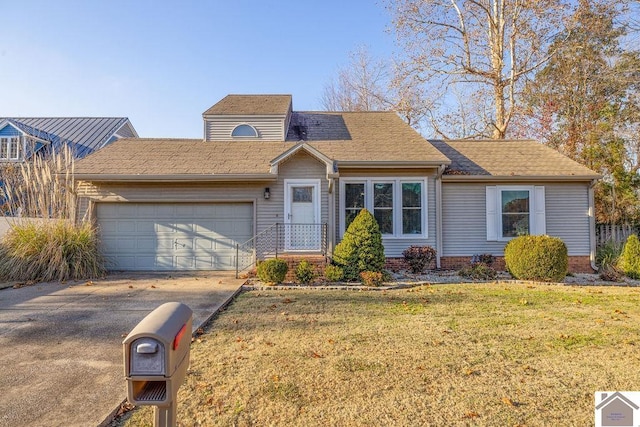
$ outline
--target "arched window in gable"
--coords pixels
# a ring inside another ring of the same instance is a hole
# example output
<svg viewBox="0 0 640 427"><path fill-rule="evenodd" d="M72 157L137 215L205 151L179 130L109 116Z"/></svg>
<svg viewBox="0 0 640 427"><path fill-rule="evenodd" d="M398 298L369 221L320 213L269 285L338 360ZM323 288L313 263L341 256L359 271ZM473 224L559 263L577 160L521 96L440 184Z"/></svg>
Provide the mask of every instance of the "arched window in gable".
<svg viewBox="0 0 640 427"><path fill-rule="evenodd" d="M231 134L232 137L249 138L257 138L258 134L257 130L252 126L248 124L240 124L234 128Z"/></svg>

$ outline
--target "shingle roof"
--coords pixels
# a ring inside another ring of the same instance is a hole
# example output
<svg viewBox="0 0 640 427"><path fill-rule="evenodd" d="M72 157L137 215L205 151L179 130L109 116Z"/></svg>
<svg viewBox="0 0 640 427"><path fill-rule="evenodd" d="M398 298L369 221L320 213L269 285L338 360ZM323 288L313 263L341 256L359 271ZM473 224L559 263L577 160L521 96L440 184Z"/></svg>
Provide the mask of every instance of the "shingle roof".
<svg viewBox="0 0 640 427"><path fill-rule="evenodd" d="M275 142L205 142L201 139L123 139L117 141L88 157L77 162L75 166L75 173L79 175L86 174L129 175L210 175L265 174L269 173L269 160L291 147L293 143Z"/></svg>
<svg viewBox="0 0 640 427"><path fill-rule="evenodd" d="M498 177L580 177L586 179L600 178L598 174L551 148L536 141L528 140L454 140L440 141L429 141L452 161L445 171L445 175L454 175Z"/></svg>
<svg viewBox="0 0 640 427"><path fill-rule="evenodd" d="M146 175L206 175L269 174L271 161L297 144L303 142L341 165L369 163L436 165L449 163L448 159L405 123L394 113L386 112L330 113L301 113L294 113L286 142L251 141L223 141L209 142L191 139L124 139L113 143L92 155L76 163L75 172L79 175L121 175L142 177ZM303 124L307 127L306 139L302 142L294 128Z"/></svg>
<svg viewBox="0 0 640 427"><path fill-rule="evenodd" d="M203 115L286 115L290 108L292 101L292 95L236 95L232 94L227 96L204 112Z"/></svg>
<svg viewBox="0 0 640 427"><path fill-rule="evenodd" d="M34 137L51 142L54 147L58 148L63 144L69 144L73 146L76 157L81 158L102 147L113 136L115 132L128 122L128 118L114 117L105 118L83 117L49 118L23 117L19 118L4 118L24 132Z"/></svg>

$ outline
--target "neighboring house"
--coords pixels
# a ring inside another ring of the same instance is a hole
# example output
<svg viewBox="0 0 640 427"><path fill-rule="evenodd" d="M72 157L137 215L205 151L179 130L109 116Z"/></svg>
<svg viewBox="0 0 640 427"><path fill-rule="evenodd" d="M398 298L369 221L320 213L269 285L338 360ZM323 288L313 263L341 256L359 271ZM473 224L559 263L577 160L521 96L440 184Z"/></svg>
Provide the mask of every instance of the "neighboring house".
<svg viewBox="0 0 640 427"><path fill-rule="evenodd" d="M284 252L307 256L330 253L360 209L369 208L380 224L386 255L390 264L401 258L403 250L412 245L428 245L438 248L438 266L459 267L475 254L486 253L502 256L505 243L517 233L545 233L559 236L567 243L573 271L589 271L594 256L593 196L592 185L600 176L549 148L531 141L427 141L392 112L293 112L291 95L229 95L204 112L204 139L122 139L76 163L80 217L89 212L100 227L103 248L111 269L132 270L233 269L247 257L263 258Z"/></svg>
<svg viewBox="0 0 640 427"><path fill-rule="evenodd" d="M0 118L0 162L11 163L27 161L36 153L44 151L49 152L53 149L59 149L65 144L71 147L76 158L83 158L119 138L134 138L139 137L128 118L92 118L88 117L76 118L40 118Z"/></svg>

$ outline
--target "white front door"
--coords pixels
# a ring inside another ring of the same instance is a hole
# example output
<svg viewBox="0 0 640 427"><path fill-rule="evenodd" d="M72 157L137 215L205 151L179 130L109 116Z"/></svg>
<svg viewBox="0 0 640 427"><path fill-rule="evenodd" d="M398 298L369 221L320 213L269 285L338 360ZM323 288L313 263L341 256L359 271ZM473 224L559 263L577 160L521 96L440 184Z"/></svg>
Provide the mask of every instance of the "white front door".
<svg viewBox="0 0 640 427"><path fill-rule="evenodd" d="M320 250L321 235L320 214L320 180L285 180L285 249L296 251L315 251Z"/></svg>

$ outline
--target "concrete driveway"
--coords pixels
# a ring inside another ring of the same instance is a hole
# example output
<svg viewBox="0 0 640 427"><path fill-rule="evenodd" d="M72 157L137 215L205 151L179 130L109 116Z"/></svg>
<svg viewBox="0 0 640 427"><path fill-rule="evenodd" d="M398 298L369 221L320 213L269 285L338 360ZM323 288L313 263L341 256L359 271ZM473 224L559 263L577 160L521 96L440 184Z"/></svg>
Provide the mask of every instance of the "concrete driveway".
<svg viewBox="0 0 640 427"><path fill-rule="evenodd" d="M225 272L207 272L191 274L121 274L90 282L58 283L47 283L15 289L9 288L0 291L0 422L0 426L98 426L126 397L126 385L124 378L122 340L135 325L150 312L164 302L177 301L187 304L194 312L194 330L238 292L244 280L235 279L233 274Z"/></svg>

